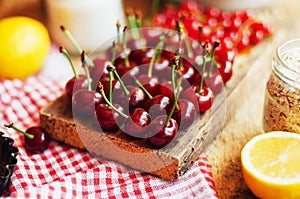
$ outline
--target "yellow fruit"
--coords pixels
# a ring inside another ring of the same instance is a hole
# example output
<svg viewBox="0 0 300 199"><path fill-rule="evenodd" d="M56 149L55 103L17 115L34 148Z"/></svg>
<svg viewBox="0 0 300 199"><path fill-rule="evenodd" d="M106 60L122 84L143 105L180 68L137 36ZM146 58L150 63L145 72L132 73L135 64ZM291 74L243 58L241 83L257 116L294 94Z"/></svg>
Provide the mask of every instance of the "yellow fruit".
<svg viewBox="0 0 300 199"><path fill-rule="evenodd" d="M10 17L0 20L0 78L24 78L37 72L42 67L46 57L48 55L50 47L50 39L48 31L44 25L40 22L34 19L26 17L18 16Z"/></svg>
<svg viewBox="0 0 300 199"><path fill-rule="evenodd" d="M261 134L251 139L243 148L241 153L242 171L245 182L252 192L258 197L264 199L300 199L300 134L285 132L271 132L269 133Z"/></svg>

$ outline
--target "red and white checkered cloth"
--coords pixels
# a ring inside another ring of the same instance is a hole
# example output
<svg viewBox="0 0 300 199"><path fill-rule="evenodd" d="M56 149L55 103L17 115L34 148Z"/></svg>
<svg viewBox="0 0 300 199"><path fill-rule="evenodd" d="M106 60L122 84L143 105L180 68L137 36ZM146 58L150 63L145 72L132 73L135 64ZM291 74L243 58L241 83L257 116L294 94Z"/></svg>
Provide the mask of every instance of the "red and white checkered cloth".
<svg viewBox="0 0 300 199"><path fill-rule="evenodd" d="M153 176L129 169L118 163L108 161L96 158L87 152L78 150L54 141L50 144L49 148L40 154L33 155L27 154L23 146L23 135L11 129L5 129L2 125L6 122L14 122L16 126L25 129L34 125L39 125L39 110L50 101L53 100L63 92L63 88L62 84L39 76L33 76L23 80L4 80L0 81L0 119L1 125L0 129L6 132L9 136L15 140L15 144L19 149L18 162L11 180L11 193L10 198L121 198L204 198L206 199L217 198L211 171L211 166L204 155L200 157L183 177L177 180L171 182L162 180Z"/></svg>

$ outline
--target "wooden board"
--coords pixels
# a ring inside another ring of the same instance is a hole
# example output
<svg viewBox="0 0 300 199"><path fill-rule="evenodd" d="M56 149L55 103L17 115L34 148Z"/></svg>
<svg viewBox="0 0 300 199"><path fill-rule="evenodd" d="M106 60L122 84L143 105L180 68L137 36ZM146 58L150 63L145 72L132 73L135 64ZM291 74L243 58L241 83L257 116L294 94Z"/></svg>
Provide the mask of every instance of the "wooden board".
<svg viewBox="0 0 300 199"><path fill-rule="evenodd" d="M98 157L102 157L123 163L123 164L135 169L155 175L167 180L173 180L179 178L193 164L200 154L210 149L214 140L217 138L225 124L227 123L234 111L232 104L239 104L231 95L236 95L235 88L248 72L249 68L246 64L235 70L233 76L221 93L216 96L212 107L198 119L194 123L191 127L184 131L180 131L174 140L168 146L161 149L156 149L150 146L145 139L139 139L131 137L122 132L107 133L101 132L101 130L93 125L99 123L87 121L83 122L75 121L72 115L72 108L69 100L65 94L60 97L45 107L40 112L40 116L41 124L53 138L75 147L82 149L86 149L91 153Z"/></svg>

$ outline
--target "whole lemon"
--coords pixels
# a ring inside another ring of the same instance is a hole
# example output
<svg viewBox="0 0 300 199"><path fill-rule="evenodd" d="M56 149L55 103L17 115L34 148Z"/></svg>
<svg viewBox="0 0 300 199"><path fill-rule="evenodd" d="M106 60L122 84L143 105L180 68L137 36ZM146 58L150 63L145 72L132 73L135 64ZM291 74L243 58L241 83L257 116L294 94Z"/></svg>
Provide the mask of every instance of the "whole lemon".
<svg viewBox="0 0 300 199"><path fill-rule="evenodd" d="M9 17L0 20L0 79L6 78L10 79L17 78L25 78L39 71L43 64L49 52L51 43L49 34L47 29L42 23L35 19L27 17L19 16L15 16Z"/></svg>

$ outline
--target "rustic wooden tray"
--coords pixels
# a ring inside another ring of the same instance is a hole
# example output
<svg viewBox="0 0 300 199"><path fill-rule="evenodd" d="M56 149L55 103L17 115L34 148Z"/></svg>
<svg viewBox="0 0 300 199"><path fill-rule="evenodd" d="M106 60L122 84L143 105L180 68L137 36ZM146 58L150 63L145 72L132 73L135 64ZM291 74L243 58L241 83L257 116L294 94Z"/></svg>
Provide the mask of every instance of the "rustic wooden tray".
<svg viewBox="0 0 300 199"><path fill-rule="evenodd" d="M72 106L65 93L39 111L41 124L53 138L80 149L85 149L97 157L100 157L119 162L131 168L144 172L152 174L166 180L175 180L185 173L199 156L202 153L210 149L213 145L214 141L219 134L226 123L234 112L234 106L228 107L227 105L231 103L226 99L235 100L230 97L234 92L235 85L244 77L248 70L246 66L239 65L234 67L234 74L221 93L216 96L212 107L204 114L190 127L186 131L181 131L175 139L168 146L161 149L155 149L148 144L144 139L133 138L122 132L107 133L99 131L92 124L93 122L84 121L84 124L74 120L72 113Z"/></svg>

